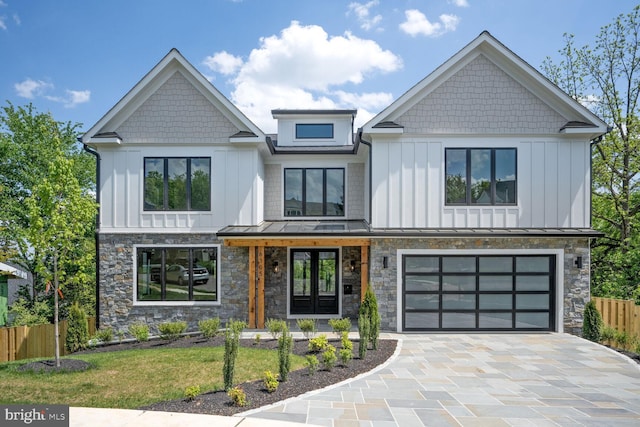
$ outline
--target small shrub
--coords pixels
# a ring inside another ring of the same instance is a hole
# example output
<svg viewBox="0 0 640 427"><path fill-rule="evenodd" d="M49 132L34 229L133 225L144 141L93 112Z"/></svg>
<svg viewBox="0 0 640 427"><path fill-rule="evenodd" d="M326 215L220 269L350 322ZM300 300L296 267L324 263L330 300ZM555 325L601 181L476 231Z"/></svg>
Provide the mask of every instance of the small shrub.
<svg viewBox="0 0 640 427"><path fill-rule="evenodd" d="M223 367L223 381L225 390L229 392L232 389L235 371L235 362L237 358L239 345L240 335L245 326L245 323L240 321L235 321L232 319L227 323L227 327L225 333L225 347Z"/></svg>
<svg viewBox="0 0 640 427"><path fill-rule="evenodd" d="M344 332L342 333L341 342L341 347L350 351L354 350L353 349L353 344L350 340L348 336L348 332Z"/></svg>
<svg viewBox="0 0 640 427"><path fill-rule="evenodd" d="M317 330L316 321L315 319L297 319L297 325L303 333L307 339L311 338L315 334Z"/></svg>
<svg viewBox="0 0 640 427"><path fill-rule="evenodd" d="M360 359L364 359L365 358L368 345L368 339L370 331L370 321L367 315L361 312L359 316L358 324L359 332L359 350L358 354Z"/></svg>
<svg viewBox="0 0 640 427"><path fill-rule="evenodd" d="M108 343L112 341L113 341L114 337L113 331L110 327L108 328L98 329L95 334L94 338L96 338L99 342Z"/></svg>
<svg viewBox="0 0 640 427"><path fill-rule="evenodd" d="M279 383L277 377L270 371L268 370L264 372L264 374L263 379L266 390L270 393L272 393L276 391L279 385Z"/></svg>
<svg viewBox="0 0 640 427"><path fill-rule="evenodd" d="M336 352L336 348L330 345L329 345L322 355L322 360L323 366L327 371L331 371L335 365L337 360Z"/></svg>
<svg viewBox="0 0 640 427"><path fill-rule="evenodd" d="M88 325L86 313L76 301L75 303L70 306L68 320L68 326L66 338L66 347L70 352L74 352L86 348L89 340Z"/></svg>
<svg viewBox="0 0 640 427"><path fill-rule="evenodd" d="M293 346L293 339L285 322L285 326L282 332L282 334L278 340L279 371L281 381L287 381L288 376L291 366L291 354Z"/></svg>
<svg viewBox="0 0 640 427"><path fill-rule="evenodd" d="M243 389L237 386L228 391L228 395L231 399L234 405L239 407L243 407L247 405L247 401L246 394Z"/></svg>
<svg viewBox="0 0 640 427"><path fill-rule="evenodd" d="M320 335L316 337L309 340L308 346L308 350L312 352L317 353L325 350L329 344L327 337L325 334L320 334Z"/></svg>
<svg viewBox="0 0 640 427"><path fill-rule="evenodd" d="M149 328L147 324L139 322L129 325L128 330L131 335L137 340L135 341L141 342L148 341L149 337Z"/></svg>
<svg viewBox="0 0 640 427"><path fill-rule="evenodd" d="M584 314L584 318L582 334L583 338L595 342L600 342L602 339L603 326L604 326L601 314L599 313L593 300L591 300L585 305Z"/></svg>
<svg viewBox="0 0 640 427"><path fill-rule="evenodd" d="M377 350L381 320L379 314L377 300L376 296L370 284L366 289L364 298L362 303L360 309L368 318L368 330L367 343L371 342L373 350Z"/></svg>
<svg viewBox="0 0 640 427"><path fill-rule="evenodd" d="M314 375L316 371L317 372L319 365L319 361L317 357L318 356L311 354L313 355L307 355L306 358L306 364L308 371L309 375Z"/></svg>
<svg viewBox="0 0 640 427"><path fill-rule="evenodd" d="M274 319L270 318L265 322L265 326L269 333L272 335L273 339L277 339L282 333L285 327L287 327L286 321L281 319Z"/></svg>
<svg viewBox="0 0 640 427"><path fill-rule="evenodd" d="M201 394L201 391L200 386L196 385L197 386L192 386L186 387L185 392L184 390L184 395L187 401L193 401L197 396Z"/></svg>
<svg viewBox="0 0 640 427"><path fill-rule="evenodd" d="M160 338L164 340L174 340L179 338L181 334L185 332L187 328L187 323L183 321L178 321L172 322L161 323L157 326L160 333Z"/></svg>
<svg viewBox="0 0 640 427"><path fill-rule="evenodd" d="M602 328L602 334L601 338L603 342L611 342L615 339L616 330L610 326L606 325Z"/></svg>
<svg viewBox="0 0 640 427"><path fill-rule="evenodd" d="M257 333L254 338L254 344L257 345L260 343L261 339L261 334Z"/></svg>
<svg viewBox="0 0 640 427"><path fill-rule="evenodd" d="M221 322L219 317L211 318L198 321L198 327L203 336L208 339L217 336L220 332L220 326Z"/></svg>
<svg viewBox="0 0 640 427"><path fill-rule="evenodd" d="M351 320L348 318L344 318L340 319L329 319L328 323L329 325L337 336L340 336L342 332L346 332L350 331L351 327Z"/></svg>
<svg viewBox="0 0 640 427"><path fill-rule="evenodd" d="M624 349L626 349L630 341L630 337L628 333L625 331L616 331L614 335L614 339L616 342L618 347Z"/></svg>
<svg viewBox="0 0 640 427"><path fill-rule="evenodd" d="M339 352L339 357L341 361L341 363L345 366L347 366L352 359L353 358L352 349L342 348Z"/></svg>

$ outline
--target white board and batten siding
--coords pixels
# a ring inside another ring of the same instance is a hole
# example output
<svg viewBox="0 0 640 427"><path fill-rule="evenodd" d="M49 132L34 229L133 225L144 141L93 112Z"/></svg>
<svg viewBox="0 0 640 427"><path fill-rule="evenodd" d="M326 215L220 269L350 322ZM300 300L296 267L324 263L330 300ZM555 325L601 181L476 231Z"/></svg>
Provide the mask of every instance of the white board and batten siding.
<svg viewBox="0 0 640 427"><path fill-rule="evenodd" d="M372 225L377 228L581 228L590 226L590 147L588 142L561 138L527 138L502 137L490 139L457 138L423 139L381 139L373 141L372 212ZM506 206L445 206L445 173L444 168L445 148L517 148L517 204Z"/></svg>
<svg viewBox="0 0 640 427"><path fill-rule="evenodd" d="M125 149L101 150L101 175L100 190L101 194L100 227L102 232L215 232L225 226L256 224L261 222L264 208L262 199L264 180L264 170L256 149L242 149L220 146L196 146L186 147L166 146L142 147L138 146ZM144 157L211 157L211 211L144 211Z"/></svg>

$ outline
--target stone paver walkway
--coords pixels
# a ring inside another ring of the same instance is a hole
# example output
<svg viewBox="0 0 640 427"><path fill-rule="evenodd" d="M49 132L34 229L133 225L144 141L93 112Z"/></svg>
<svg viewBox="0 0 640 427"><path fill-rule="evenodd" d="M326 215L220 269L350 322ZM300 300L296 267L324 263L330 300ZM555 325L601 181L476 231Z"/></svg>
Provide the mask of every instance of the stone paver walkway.
<svg viewBox="0 0 640 427"><path fill-rule="evenodd" d="M398 355L381 369L337 386L309 394L241 415L251 417L337 427L366 426L384 427L439 426L640 426L640 366L606 348L567 334L436 334L403 335L387 334L402 341Z"/></svg>

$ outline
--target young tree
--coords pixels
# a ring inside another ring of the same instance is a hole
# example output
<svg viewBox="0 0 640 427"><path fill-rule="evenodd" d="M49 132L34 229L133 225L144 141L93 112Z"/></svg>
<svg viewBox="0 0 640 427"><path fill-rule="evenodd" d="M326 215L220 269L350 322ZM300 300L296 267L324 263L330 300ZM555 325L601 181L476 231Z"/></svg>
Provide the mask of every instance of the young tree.
<svg viewBox="0 0 640 427"><path fill-rule="evenodd" d="M640 93L640 6L636 6L630 13L618 16L613 23L603 26L593 46L575 47L573 35L565 35L565 46L560 52L563 61L556 65L548 57L543 64L543 71L551 80L610 124L613 129L600 141L593 144L593 162L592 215L594 228L605 233L605 237L597 239L594 244L592 253L593 295L640 299L639 284L640 264L640 129L638 100Z"/></svg>
<svg viewBox="0 0 640 427"><path fill-rule="evenodd" d="M86 272L91 271L94 260L91 252L86 250L86 236L96 212L96 205L93 196L84 191L73 172L74 164L73 160L66 157L62 151L58 150L51 159L47 175L34 185L30 196L25 199L25 209L30 219L30 226L25 232L25 236L37 255L34 261L37 273L52 287L54 299L55 348L56 366L60 367L59 334L59 298L63 296L63 289L68 286L90 282L92 278Z"/></svg>
<svg viewBox="0 0 640 427"><path fill-rule="evenodd" d="M40 113L30 104L24 107L17 107L10 103L0 109L0 178L0 256L17 263L24 269L33 274L33 286L30 293L33 297L33 301L28 301L28 306L33 307L34 302L40 300L46 282L37 274L36 261L41 257L29 240L26 232L34 220L24 208L26 199L32 195L35 186L41 182L48 174L51 160L60 152L67 158L72 159L72 172L83 191L93 190L95 186L95 158L82 150L77 141L79 126L55 121L49 113ZM67 292L80 302L88 313L93 313L95 306L95 295L90 284L74 289L68 288ZM94 243L91 228L86 235L87 242L79 249L92 253L91 247ZM93 227L93 217L88 223Z"/></svg>

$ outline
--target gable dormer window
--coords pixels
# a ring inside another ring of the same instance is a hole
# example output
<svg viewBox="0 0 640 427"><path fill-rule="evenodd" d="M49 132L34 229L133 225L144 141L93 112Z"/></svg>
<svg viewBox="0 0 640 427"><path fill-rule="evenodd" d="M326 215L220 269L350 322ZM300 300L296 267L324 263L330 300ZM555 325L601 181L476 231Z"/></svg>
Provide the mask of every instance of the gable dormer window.
<svg viewBox="0 0 640 427"><path fill-rule="evenodd" d="M334 139L334 127L333 123L297 123L295 127L295 139Z"/></svg>

